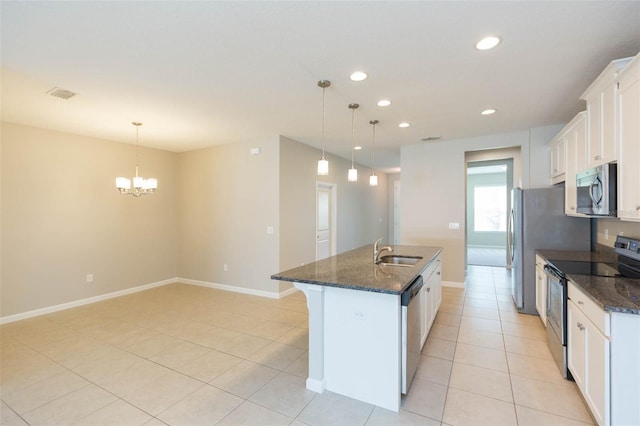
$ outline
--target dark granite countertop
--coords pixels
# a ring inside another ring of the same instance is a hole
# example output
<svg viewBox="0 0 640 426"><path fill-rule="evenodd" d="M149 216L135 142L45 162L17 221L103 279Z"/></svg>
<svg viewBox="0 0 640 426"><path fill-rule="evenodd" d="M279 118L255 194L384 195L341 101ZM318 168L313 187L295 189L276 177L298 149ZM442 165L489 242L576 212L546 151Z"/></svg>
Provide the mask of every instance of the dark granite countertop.
<svg viewBox="0 0 640 426"><path fill-rule="evenodd" d="M443 249L436 247L410 246L401 245L393 246L393 255L416 256L423 257L420 261L411 267L405 267L378 265L373 264L373 245L367 245L362 247L315 262L272 275L272 279L277 280L312 284L357 290L393 294L399 294L407 288L420 273Z"/></svg>
<svg viewBox="0 0 640 426"><path fill-rule="evenodd" d="M567 274L568 279L572 282L597 304L606 311L640 315L640 279L636 279L620 277L602 277L587 275ZM582 261L588 261L608 263L615 266L615 259L608 255L595 252L575 251L537 250L537 253L551 263L555 260Z"/></svg>

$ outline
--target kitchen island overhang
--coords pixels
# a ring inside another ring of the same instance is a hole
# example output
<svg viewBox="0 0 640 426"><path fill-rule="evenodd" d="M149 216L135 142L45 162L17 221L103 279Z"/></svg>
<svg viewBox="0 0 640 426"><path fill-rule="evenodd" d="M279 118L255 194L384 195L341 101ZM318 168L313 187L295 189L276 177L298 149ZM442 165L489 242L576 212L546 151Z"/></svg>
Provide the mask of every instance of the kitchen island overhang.
<svg viewBox="0 0 640 426"><path fill-rule="evenodd" d="M394 255L422 257L415 265L408 267L373 264L373 245L368 245L338 255L273 275L271 279L291 282L306 294L309 313L309 375L306 382L306 388L320 393L327 390L395 411L399 411L401 394L401 374L402 316L400 295L420 275L430 268L441 252L442 248L415 246L393 246Z"/></svg>

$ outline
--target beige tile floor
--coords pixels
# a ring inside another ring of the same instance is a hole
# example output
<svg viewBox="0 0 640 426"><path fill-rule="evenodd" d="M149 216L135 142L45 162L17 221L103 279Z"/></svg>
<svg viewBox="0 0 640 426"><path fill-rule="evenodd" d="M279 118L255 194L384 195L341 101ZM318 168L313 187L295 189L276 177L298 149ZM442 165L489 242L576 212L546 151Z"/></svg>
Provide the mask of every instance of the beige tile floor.
<svg viewBox="0 0 640 426"><path fill-rule="evenodd" d="M179 284L1 326L0 423L4 425L252 425L570 425L591 424L590 417L573 383L563 380L546 347L544 331L538 317L521 315L513 310L505 269L471 266L467 290L444 288L442 306L423 351L423 358L408 396L403 399L401 412L395 413L329 392L320 395L305 389L307 367L308 332L306 303L302 292L274 300Z"/></svg>

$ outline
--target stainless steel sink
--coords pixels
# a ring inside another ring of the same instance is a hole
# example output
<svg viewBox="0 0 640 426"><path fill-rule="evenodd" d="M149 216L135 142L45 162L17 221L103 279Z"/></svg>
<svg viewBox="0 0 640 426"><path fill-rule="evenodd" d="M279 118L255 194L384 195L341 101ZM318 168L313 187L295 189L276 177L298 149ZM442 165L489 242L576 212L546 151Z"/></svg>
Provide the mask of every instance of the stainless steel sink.
<svg viewBox="0 0 640 426"><path fill-rule="evenodd" d="M378 264L380 265L391 266L412 267L422 259L422 257L416 256L391 255L390 255L380 257Z"/></svg>

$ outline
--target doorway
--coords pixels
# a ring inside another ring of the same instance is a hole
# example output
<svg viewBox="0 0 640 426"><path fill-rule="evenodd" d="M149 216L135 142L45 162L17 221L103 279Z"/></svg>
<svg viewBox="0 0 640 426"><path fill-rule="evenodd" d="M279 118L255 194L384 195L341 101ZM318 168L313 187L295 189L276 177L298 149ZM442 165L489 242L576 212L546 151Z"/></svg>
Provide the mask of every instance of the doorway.
<svg viewBox="0 0 640 426"><path fill-rule="evenodd" d="M337 185L318 182L316 188L316 260L324 259L336 254L337 233L336 230L337 204Z"/></svg>
<svg viewBox="0 0 640 426"><path fill-rule="evenodd" d="M503 267L507 266L507 255L506 251L507 239L507 217L510 210L510 194L513 187L513 159L502 159L498 160L467 162L467 210L466 225L467 265L475 265Z"/></svg>

